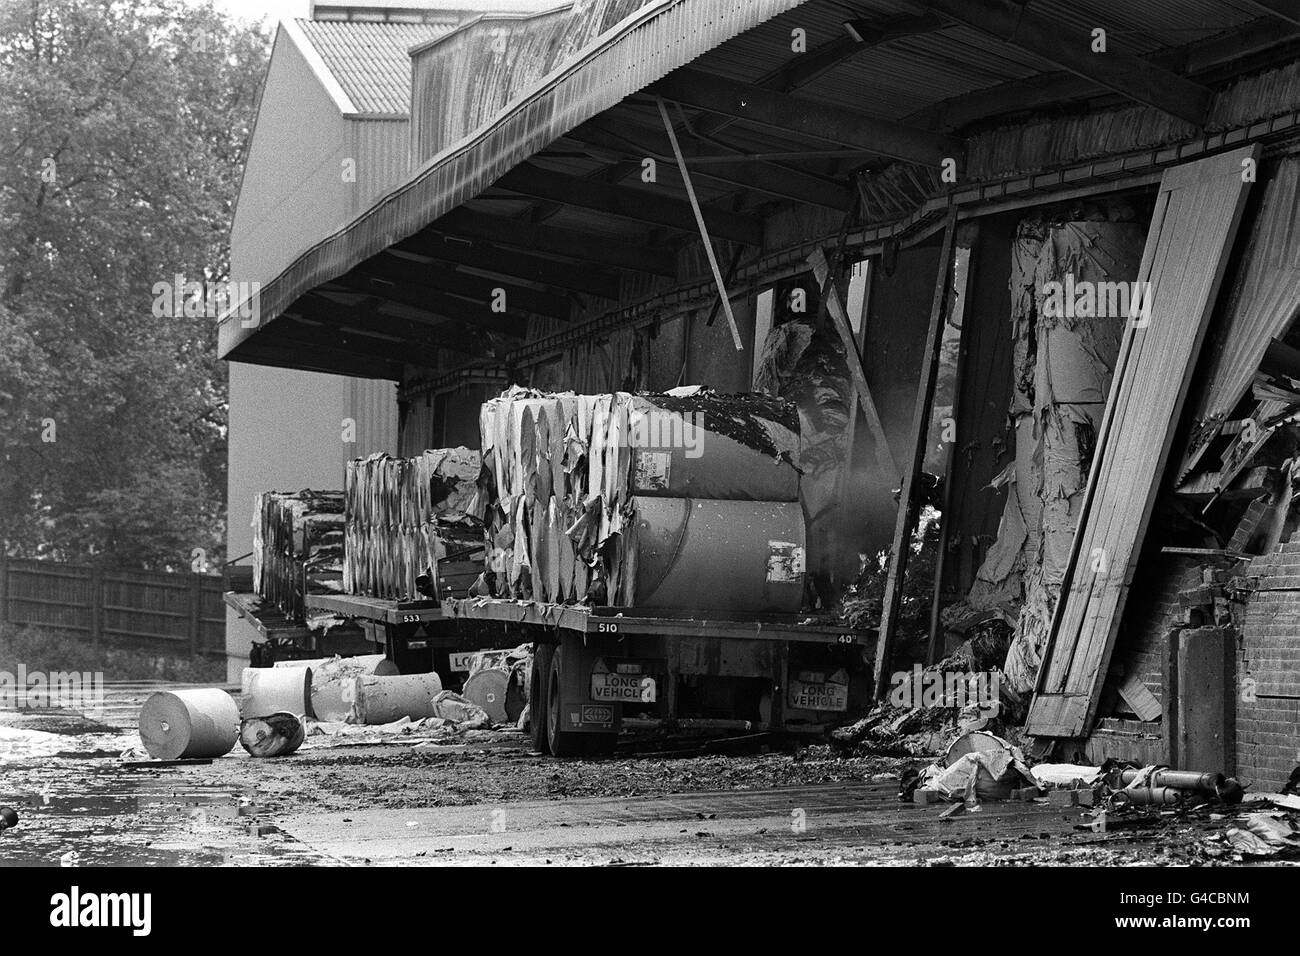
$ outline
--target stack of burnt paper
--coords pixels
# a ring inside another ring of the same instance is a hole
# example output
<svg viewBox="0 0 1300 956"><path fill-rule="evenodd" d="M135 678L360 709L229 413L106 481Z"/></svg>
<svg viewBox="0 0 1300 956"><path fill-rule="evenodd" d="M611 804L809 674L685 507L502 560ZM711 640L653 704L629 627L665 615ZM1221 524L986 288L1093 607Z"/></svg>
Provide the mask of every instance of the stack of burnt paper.
<svg viewBox="0 0 1300 956"><path fill-rule="evenodd" d="M546 602L688 609L796 610L802 601L804 532L799 493L797 417L791 404L761 395L721 395L693 387L662 394L546 394L517 387L483 405L480 418L488 506L488 582L493 595Z"/></svg>

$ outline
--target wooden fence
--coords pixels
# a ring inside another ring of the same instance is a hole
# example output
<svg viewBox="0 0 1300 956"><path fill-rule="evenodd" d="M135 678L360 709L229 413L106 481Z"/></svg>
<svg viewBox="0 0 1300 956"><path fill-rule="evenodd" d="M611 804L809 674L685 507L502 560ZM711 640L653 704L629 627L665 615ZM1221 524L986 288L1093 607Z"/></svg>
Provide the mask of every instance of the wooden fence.
<svg viewBox="0 0 1300 956"><path fill-rule="evenodd" d="M183 656L225 656L225 610L222 579L219 575L116 570L39 560L0 557L0 623L30 626L84 635L90 642L139 647L148 651Z"/></svg>

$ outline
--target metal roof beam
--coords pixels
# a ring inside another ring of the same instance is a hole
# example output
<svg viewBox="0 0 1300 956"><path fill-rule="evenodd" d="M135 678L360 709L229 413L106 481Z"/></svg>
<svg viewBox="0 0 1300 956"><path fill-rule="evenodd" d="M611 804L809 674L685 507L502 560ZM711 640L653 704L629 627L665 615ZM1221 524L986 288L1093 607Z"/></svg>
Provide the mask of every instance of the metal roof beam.
<svg viewBox="0 0 1300 956"><path fill-rule="evenodd" d="M442 262L460 265L507 278L521 279L554 288L614 300L619 297L620 281L618 273L588 266L575 270L573 263L544 258L479 242L468 242L455 237L426 230L396 244L394 248Z"/></svg>
<svg viewBox="0 0 1300 956"><path fill-rule="evenodd" d="M940 165L943 159L960 155L961 143L943 135L907 126L815 100L787 95L684 68L676 71L651 86L649 92L691 107L729 116L796 136L861 148L876 154L929 165Z"/></svg>
<svg viewBox="0 0 1300 956"><path fill-rule="evenodd" d="M525 312L566 320L571 317L571 303L566 297L503 281L440 267L432 262L406 258L387 250L353 268L357 275L399 284L409 284L440 296L440 301L448 302L447 293L470 300L461 304L463 308L488 311L499 290L504 290L507 313Z"/></svg>
<svg viewBox="0 0 1300 956"><path fill-rule="evenodd" d="M492 312L486 305L443 294L437 289L407 280L394 282L354 271L334 281L334 286L345 291L357 292L404 306L415 311L410 316L413 320L431 326L443 326L453 323L482 327L500 333L522 338L526 333L521 318Z"/></svg>
<svg viewBox="0 0 1300 956"><path fill-rule="evenodd" d="M732 188L740 188L787 201L817 205L842 211L852 199L852 191L845 186L791 167L776 164L748 162L742 159L730 164L720 155L707 153L710 163L697 167L690 160L706 154L697 143L681 139L680 145L693 177L718 182ZM568 138L625 157L631 152L665 161L673 159L664 152L663 135L654 138L646 129L632 125L589 122L566 134Z"/></svg>
<svg viewBox="0 0 1300 956"><path fill-rule="evenodd" d="M328 284L319 291L308 293L287 311L315 321L337 326L361 327L378 335L464 353L463 324L449 318L388 300ZM381 311L384 307L401 309L393 312Z"/></svg>
<svg viewBox="0 0 1300 956"><path fill-rule="evenodd" d="M529 165L520 165L497 180L496 187L539 199L553 201L644 223L693 233L697 230L694 215L687 202L646 189L636 189L567 176ZM706 210L710 231L718 237L755 246L761 245L763 232L761 220L740 214L712 208Z"/></svg>
<svg viewBox="0 0 1300 956"><path fill-rule="evenodd" d="M928 33L942 28L947 23L944 19L931 13L912 16L902 16L880 20L858 18L844 22L846 35L821 45L812 50L794 57L775 70L757 80L754 85L777 92L790 93L811 82L850 59L892 39ZM711 116L698 123L693 130L697 135L706 137L718 132L735 121L732 117Z"/></svg>
<svg viewBox="0 0 1300 956"><path fill-rule="evenodd" d="M1269 15L1300 27L1300 0L1246 0L1248 5Z"/></svg>
<svg viewBox="0 0 1300 956"><path fill-rule="evenodd" d="M1092 35L1009 0L922 0L928 7L972 28L1058 65L1064 69L1122 95L1198 126L1204 123L1210 99L1210 90L1175 73L1160 69L1136 56L1113 50L1103 53L1092 53Z"/></svg>
<svg viewBox="0 0 1300 956"><path fill-rule="evenodd" d="M393 342L367 336L362 332L342 329L336 323L310 320L300 317L295 310L283 314L284 323L277 326L276 332L280 338L309 345L322 345L322 335L315 330L324 325L328 330L327 339L328 347L383 361L414 364L437 368L439 363L436 349L416 342Z"/></svg>
<svg viewBox="0 0 1300 956"><path fill-rule="evenodd" d="M632 271L676 278L675 254L668 250L593 235L575 230L533 223L518 219L486 215L465 209L455 209L431 224L430 228L466 238L486 240L504 246L558 255L583 262Z"/></svg>

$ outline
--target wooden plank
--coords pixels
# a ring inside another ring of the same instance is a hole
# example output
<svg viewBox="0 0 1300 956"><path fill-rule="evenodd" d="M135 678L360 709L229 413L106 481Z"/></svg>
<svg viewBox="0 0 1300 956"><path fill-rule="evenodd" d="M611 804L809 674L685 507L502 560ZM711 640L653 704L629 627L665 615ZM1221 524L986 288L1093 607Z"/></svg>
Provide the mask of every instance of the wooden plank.
<svg viewBox="0 0 1300 956"><path fill-rule="evenodd" d="M875 697L882 700L890 684L889 666L909 554L910 539L915 523L914 505L926 451L926 438L937 378L946 310L950 292L957 214L956 205L949 207L939 263L939 274L934 294L926 343L923 354L909 446L911 458L902 477L902 486L886 581L875 661Z"/></svg>
<svg viewBox="0 0 1300 956"><path fill-rule="evenodd" d="M1150 691L1137 675L1131 673L1118 685L1118 691L1120 695L1141 721L1154 721L1160 718L1162 711L1162 706L1160 702Z"/></svg>
<svg viewBox="0 0 1300 956"><path fill-rule="evenodd" d="M882 421L870 391L857 342L853 334L850 321L835 284L826 281L829 270L829 265L822 250L818 247L807 259L819 287L827 290L827 312L845 348L846 359L857 398L872 438L877 461L887 475L896 475L900 472L889 448Z"/></svg>
<svg viewBox="0 0 1300 956"><path fill-rule="evenodd" d="M1242 179L1242 161L1259 155L1258 145L1170 169L1164 176L1138 277L1148 290L1149 320L1127 325L1097 443L1075 536L1026 728L1033 736L1070 738L1084 736L1094 717L1127 597L1199 351L1240 219L1249 184Z"/></svg>

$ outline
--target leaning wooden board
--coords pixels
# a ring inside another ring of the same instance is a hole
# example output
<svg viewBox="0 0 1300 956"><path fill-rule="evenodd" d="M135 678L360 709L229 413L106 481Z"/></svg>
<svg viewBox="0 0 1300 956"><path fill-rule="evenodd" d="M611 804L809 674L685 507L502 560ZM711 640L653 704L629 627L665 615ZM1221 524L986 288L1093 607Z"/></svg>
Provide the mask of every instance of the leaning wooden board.
<svg viewBox="0 0 1300 956"><path fill-rule="evenodd" d="M1149 322L1129 322L1122 342L1070 557L1026 728L1034 736L1062 738L1084 737L1093 720L1140 551L1197 358L1241 216L1249 184L1244 170L1256 167L1260 148L1254 146L1170 169L1163 176L1138 278L1150 297Z"/></svg>

